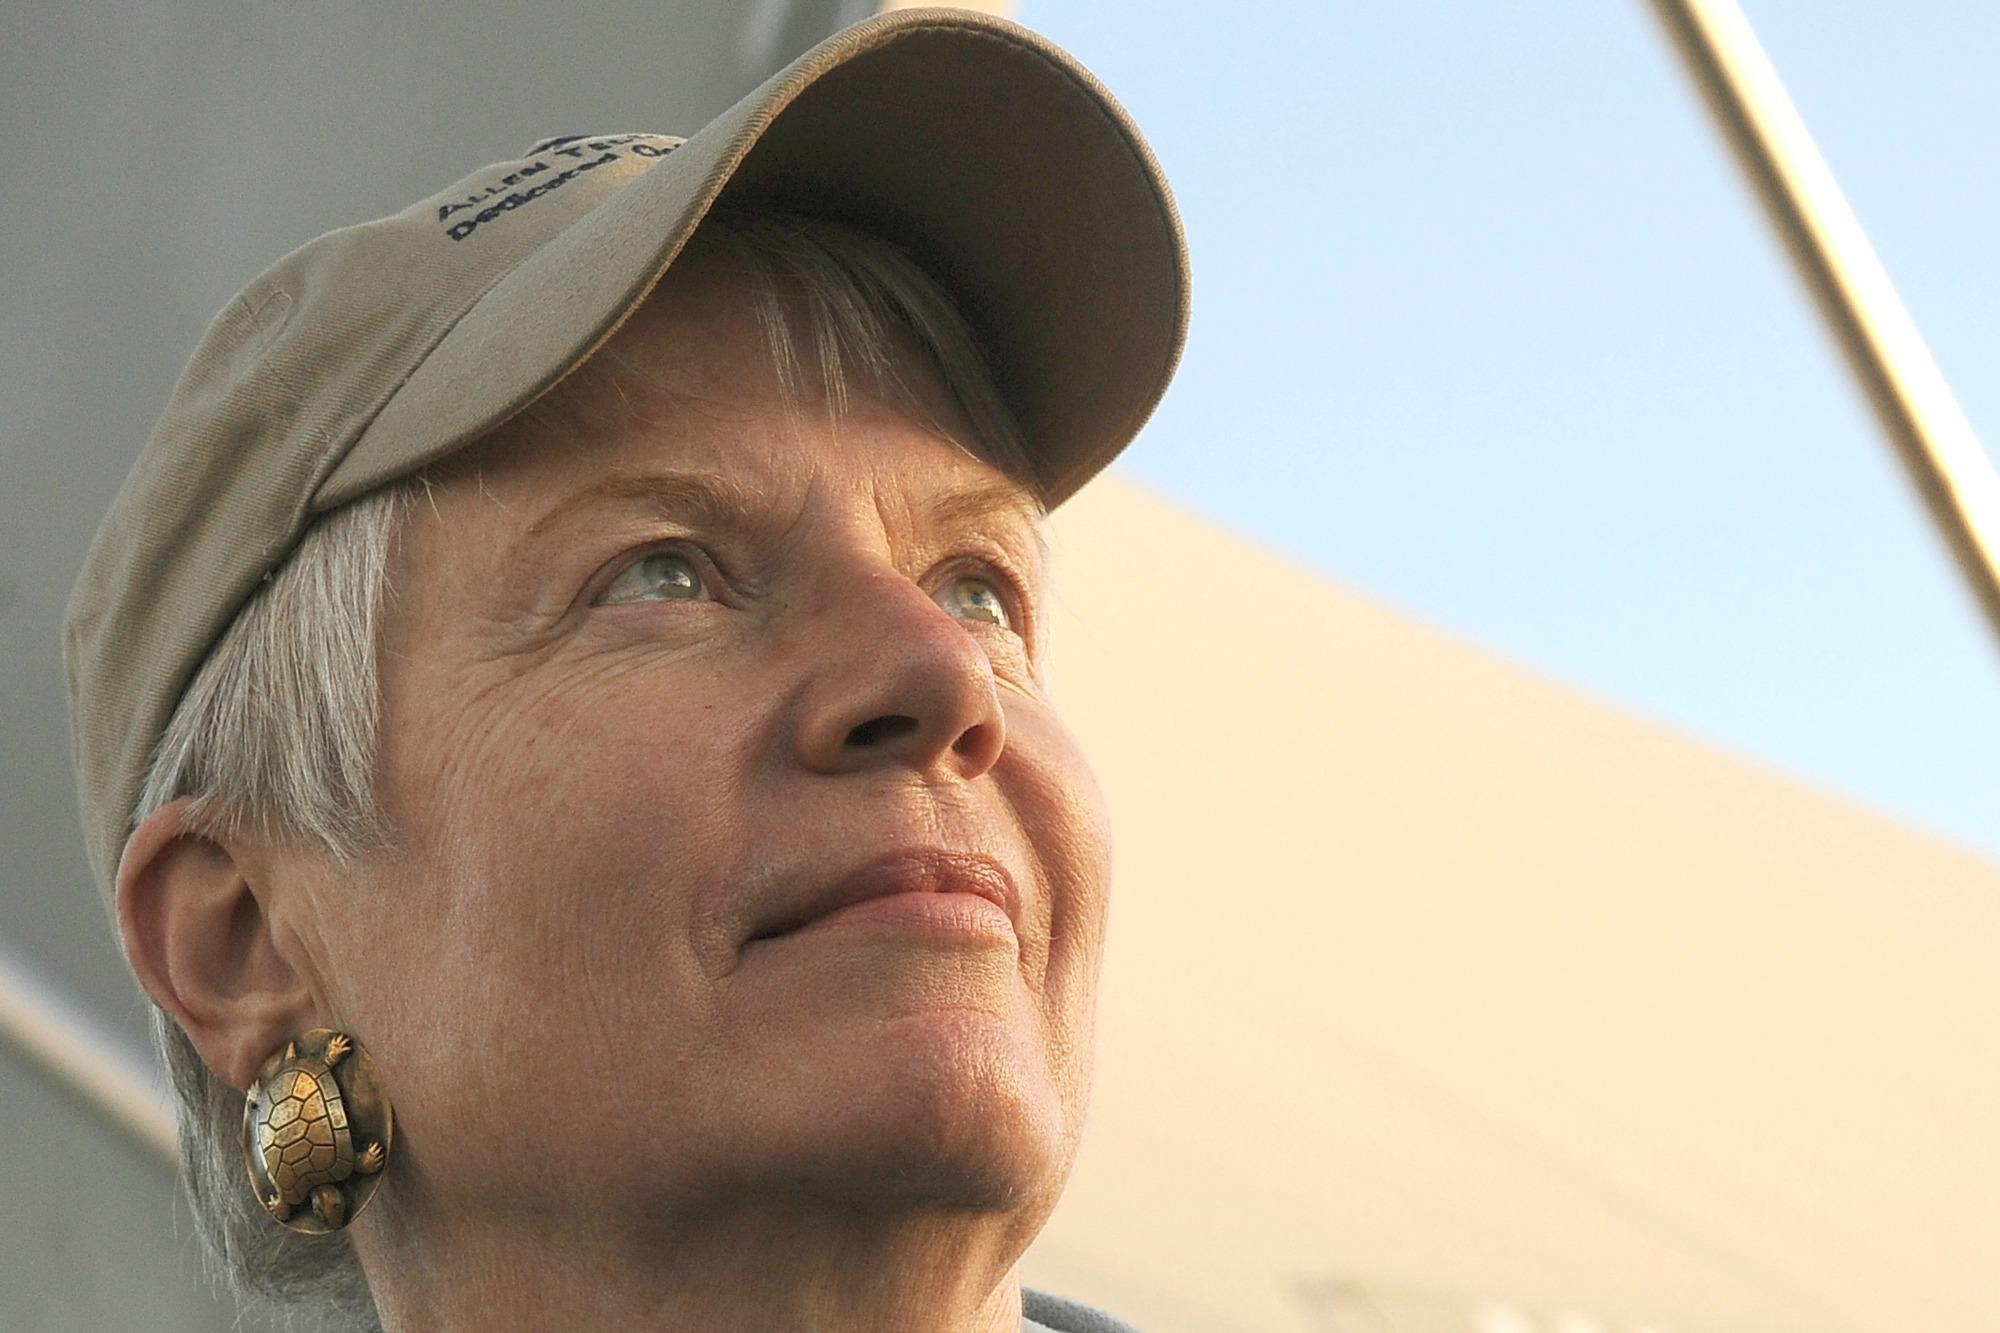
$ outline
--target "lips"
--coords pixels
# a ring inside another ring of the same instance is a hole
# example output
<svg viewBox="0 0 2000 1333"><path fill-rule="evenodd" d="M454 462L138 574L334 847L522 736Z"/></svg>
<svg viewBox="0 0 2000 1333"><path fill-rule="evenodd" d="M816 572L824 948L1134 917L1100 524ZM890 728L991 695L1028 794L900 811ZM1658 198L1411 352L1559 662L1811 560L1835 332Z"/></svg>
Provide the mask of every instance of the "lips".
<svg viewBox="0 0 2000 1333"><path fill-rule="evenodd" d="M752 943L794 931L852 904L897 893L969 893L995 902L1019 928L1018 894L1010 873L998 861L982 855L937 848L904 849L871 859L800 901L786 905L750 939Z"/></svg>

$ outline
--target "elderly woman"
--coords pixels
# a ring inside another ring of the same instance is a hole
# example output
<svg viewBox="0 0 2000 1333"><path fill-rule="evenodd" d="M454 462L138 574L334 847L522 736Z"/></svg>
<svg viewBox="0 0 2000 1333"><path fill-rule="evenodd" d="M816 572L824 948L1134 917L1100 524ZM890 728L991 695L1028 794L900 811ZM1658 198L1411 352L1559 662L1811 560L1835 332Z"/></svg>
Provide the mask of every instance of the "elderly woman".
<svg viewBox="0 0 2000 1333"><path fill-rule="evenodd" d="M689 140L633 134L553 139L387 219L321 236L256 279L214 322L92 548L67 626L77 752L92 852L176 1082L189 1195L219 1269L246 1298L360 1327L910 1330L1119 1329L1108 1315L1019 1286L1018 1261L1059 1200L1084 1124L1111 854L1106 810L1046 687L1046 515L1130 441L1171 377L1186 323L1185 257L1169 194L1139 136L1085 71L1020 28L966 14L918 10L861 25L822 45Z"/></svg>

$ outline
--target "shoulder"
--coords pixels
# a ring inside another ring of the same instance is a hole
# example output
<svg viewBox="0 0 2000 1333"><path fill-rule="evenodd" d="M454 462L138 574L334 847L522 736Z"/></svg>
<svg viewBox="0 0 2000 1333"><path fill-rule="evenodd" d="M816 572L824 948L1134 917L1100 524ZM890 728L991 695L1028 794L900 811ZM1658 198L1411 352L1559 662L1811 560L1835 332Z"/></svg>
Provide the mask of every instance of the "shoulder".
<svg viewBox="0 0 2000 1333"><path fill-rule="evenodd" d="M1090 1306L1057 1295L1022 1287L1024 1333L1139 1333L1132 1326Z"/></svg>

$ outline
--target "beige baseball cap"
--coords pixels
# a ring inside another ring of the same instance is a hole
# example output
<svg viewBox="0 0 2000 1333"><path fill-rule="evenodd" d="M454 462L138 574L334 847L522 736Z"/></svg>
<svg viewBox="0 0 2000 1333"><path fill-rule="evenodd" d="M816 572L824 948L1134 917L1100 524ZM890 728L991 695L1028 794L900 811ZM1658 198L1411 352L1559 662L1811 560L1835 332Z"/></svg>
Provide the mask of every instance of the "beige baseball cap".
<svg viewBox="0 0 2000 1333"><path fill-rule="evenodd" d="M1178 362L1188 319L1187 255L1174 203L1151 151L1111 95L1066 53L1009 21L957 9L908 9L863 22L820 44L690 137L626 133L549 139L517 159L487 166L396 215L326 233L280 260L231 300L209 327L95 538L66 612L65 651L81 804L93 868L107 905L143 777L187 682L245 600L319 515L443 458L509 419L588 358L654 288L711 205L752 200L846 221L900 243L953 295L980 339L1034 454L1043 501L1053 509L1123 450L1156 407Z"/></svg>

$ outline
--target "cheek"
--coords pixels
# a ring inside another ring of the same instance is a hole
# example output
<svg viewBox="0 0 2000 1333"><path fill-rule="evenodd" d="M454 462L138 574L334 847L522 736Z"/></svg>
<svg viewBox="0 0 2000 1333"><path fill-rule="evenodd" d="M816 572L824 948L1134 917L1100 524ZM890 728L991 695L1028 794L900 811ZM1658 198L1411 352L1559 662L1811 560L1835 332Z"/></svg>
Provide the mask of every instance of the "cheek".
<svg viewBox="0 0 2000 1333"><path fill-rule="evenodd" d="M1051 711L1016 709L1009 715L1009 749L1022 756L1012 773L1013 796L1026 838L1045 879L1046 936L1050 943L1045 985L1057 1006L1087 1011L1094 999L1104 938L1112 872L1112 834L1109 807L1088 759L1069 729Z"/></svg>
<svg viewBox="0 0 2000 1333"><path fill-rule="evenodd" d="M648 1033L649 1059L677 1068L715 1026L699 890L725 872L743 839L733 835L729 803L701 797L729 783L730 758L740 744L708 722L728 705L675 702L626 673L562 682L400 734L383 769L397 783L399 851L382 892L399 896L386 944L350 993L375 1012L409 1095L409 1131L437 1169L481 1173L491 1165L455 1155L454 1142L493 1143L527 1134L600 1144L612 1131L593 1125L620 1112L601 1072L629 1063L634 1033Z"/></svg>
<svg viewBox="0 0 2000 1333"><path fill-rule="evenodd" d="M532 691L516 681L425 727L411 727L385 771L397 777L397 822L417 871L438 895L447 948L491 972L514 970L531 997L548 999L610 969L639 967L655 977L694 966L698 902L693 891L714 872L713 855L733 846L727 803L712 796L729 785L736 742L710 720L728 711L686 682L662 682L658 674L597 664L541 674Z"/></svg>

